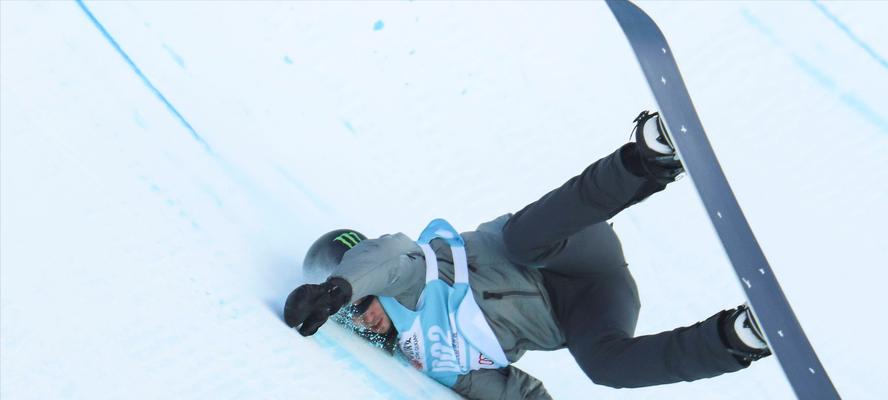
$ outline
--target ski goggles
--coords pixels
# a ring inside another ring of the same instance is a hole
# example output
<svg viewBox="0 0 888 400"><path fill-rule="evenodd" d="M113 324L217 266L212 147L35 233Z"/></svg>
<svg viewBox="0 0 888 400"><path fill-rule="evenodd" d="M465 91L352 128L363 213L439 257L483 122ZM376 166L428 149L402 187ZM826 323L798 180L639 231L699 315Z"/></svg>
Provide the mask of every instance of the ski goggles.
<svg viewBox="0 0 888 400"><path fill-rule="evenodd" d="M372 303L375 296L370 295L363 298L357 303L353 304L354 313L353 316L355 317L363 315L369 308Z"/></svg>

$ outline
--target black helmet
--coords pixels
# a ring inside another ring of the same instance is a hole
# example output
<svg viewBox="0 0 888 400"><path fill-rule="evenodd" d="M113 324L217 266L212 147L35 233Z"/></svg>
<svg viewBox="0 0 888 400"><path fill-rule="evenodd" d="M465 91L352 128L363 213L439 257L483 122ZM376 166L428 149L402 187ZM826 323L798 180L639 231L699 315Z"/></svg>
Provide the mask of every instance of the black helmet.
<svg viewBox="0 0 888 400"><path fill-rule="evenodd" d="M366 236L354 230L348 229L339 229L327 233L316 240L311 246L307 252L303 262L303 274L306 282L319 282L324 281L340 262L346 252L362 241L366 240Z"/></svg>

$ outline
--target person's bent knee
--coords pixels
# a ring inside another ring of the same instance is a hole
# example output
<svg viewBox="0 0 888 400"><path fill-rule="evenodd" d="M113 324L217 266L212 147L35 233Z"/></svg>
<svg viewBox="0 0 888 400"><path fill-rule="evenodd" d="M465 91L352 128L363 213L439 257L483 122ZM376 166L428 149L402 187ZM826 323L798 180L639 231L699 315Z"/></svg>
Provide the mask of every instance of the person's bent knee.
<svg viewBox="0 0 888 400"><path fill-rule="evenodd" d="M597 362L592 365L583 368L584 373L596 384L618 389L621 388L633 387L635 386L626 383L625 379L621 379L622 376L630 372L626 371L622 371L612 365L608 365L606 361L602 360L601 362Z"/></svg>
<svg viewBox="0 0 888 400"><path fill-rule="evenodd" d="M586 354L582 357L577 359L579 365L588 378L597 384L614 388L633 388L647 386L650 385L633 378L635 371L632 366L620 360L616 359L613 355L618 354L625 344L633 339L626 336L612 338L599 342L595 347L594 351Z"/></svg>
<svg viewBox="0 0 888 400"><path fill-rule="evenodd" d="M522 265L535 265L538 261L539 252L534 250L528 242L528 238L520 232L521 231L514 226L512 218L504 226L502 231L503 239L508 258L513 262Z"/></svg>

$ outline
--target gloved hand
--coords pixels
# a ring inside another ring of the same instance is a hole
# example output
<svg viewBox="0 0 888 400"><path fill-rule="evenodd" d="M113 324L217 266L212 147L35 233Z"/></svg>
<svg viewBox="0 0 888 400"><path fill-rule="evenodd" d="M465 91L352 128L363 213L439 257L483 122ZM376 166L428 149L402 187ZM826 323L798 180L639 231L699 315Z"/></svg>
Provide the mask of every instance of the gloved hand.
<svg viewBox="0 0 888 400"><path fill-rule="evenodd" d="M327 321L328 317L338 312L340 308L347 304L352 294L352 287L345 279L333 277L320 285L312 284L303 285L295 289L288 297L285 304L284 313L285 322L292 328L301 325L298 330L301 335L306 336L312 335Z"/></svg>

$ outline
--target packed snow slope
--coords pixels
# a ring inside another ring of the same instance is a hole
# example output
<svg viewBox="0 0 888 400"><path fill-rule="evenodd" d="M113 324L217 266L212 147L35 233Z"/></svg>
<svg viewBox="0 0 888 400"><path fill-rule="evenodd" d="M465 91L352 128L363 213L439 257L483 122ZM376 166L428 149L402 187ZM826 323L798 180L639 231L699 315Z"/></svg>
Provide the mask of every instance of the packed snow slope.
<svg viewBox="0 0 888 400"><path fill-rule="evenodd" d="M0 397L7 399L231 398L370 399L453 398L450 392L332 325L308 339L285 327L280 318L283 299L301 281L300 262L313 237L343 225L373 236L401 231L415 237L430 219L442 216L464 231L537 198L627 141L635 114L654 105L628 45L603 2L4 2L0 2L0 111L2 178L0 232ZM810 339L842 395L850 399L885 399L884 292L888 254L885 232L888 221L888 33L884 25L887 2L643 2L645 8L666 33L715 150L756 235ZM685 179L613 219L642 295L639 335L690 324L745 300L690 181ZM543 380L555 398L786 399L793 395L773 357L731 376L653 388L617 390L592 384L565 351L527 354L517 365Z"/></svg>

